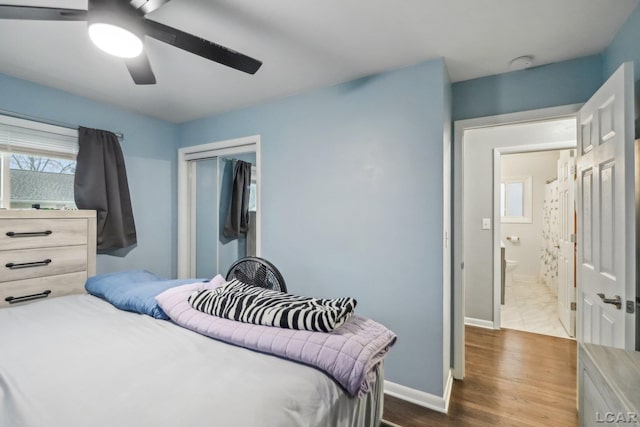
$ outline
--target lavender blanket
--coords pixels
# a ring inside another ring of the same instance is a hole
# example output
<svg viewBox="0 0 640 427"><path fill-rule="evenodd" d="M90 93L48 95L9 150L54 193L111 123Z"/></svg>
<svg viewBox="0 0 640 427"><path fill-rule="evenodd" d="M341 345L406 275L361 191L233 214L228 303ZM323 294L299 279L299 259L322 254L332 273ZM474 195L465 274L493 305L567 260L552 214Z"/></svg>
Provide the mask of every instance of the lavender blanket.
<svg viewBox="0 0 640 427"><path fill-rule="evenodd" d="M381 362L389 349L396 342L396 335L381 324L369 319L354 315L339 328L329 333L287 329L244 323L217 317L203 313L193 308L187 300L192 293L207 288L206 284L199 283L170 289L155 297L158 303L171 320L179 325L212 338L250 349L274 355L315 367L325 372L342 385L351 396L361 396L369 392L370 384L376 365Z"/></svg>

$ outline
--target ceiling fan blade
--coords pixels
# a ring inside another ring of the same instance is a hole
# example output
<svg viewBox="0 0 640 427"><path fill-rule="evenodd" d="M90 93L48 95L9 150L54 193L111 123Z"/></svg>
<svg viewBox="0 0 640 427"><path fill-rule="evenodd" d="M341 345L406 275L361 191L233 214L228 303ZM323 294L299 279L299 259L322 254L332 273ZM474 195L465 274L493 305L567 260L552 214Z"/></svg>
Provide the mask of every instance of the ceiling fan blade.
<svg viewBox="0 0 640 427"><path fill-rule="evenodd" d="M60 21L87 21L87 10L41 7L20 6L8 5L0 5L0 19L31 20Z"/></svg>
<svg viewBox="0 0 640 427"><path fill-rule="evenodd" d="M156 84L156 79L147 56L143 51L138 57L126 59L124 60L131 76L137 85L151 85Z"/></svg>
<svg viewBox="0 0 640 427"><path fill-rule="evenodd" d="M181 31L157 22L145 19L145 31L148 36L210 60L249 74L254 74L261 67L262 62L250 57L225 47L190 34Z"/></svg>
<svg viewBox="0 0 640 427"><path fill-rule="evenodd" d="M171 0L131 0L130 3L133 7L141 12L146 15L154 11L166 3L167 3Z"/></svg>

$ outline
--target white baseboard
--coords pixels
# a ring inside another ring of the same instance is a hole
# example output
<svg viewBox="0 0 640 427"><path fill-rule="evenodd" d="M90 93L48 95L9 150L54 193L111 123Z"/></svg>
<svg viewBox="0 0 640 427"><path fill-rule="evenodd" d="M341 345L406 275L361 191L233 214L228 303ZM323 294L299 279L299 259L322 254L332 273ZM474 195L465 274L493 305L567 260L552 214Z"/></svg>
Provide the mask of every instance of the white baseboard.
<svg viewBox="0 0 640 427"><path fill-rule="evenodd" d="M384 393L420 406L446 414L448 410L452 388L453 380L452 371L449 370L443 396L439 396L398 384L385 380L384 383Z"/></svg>
<svg viewBox="0 0 640 427"><path fill-rule="evenodd" d="M445 410L444 413L448 413L448 410L451 396L452 392L453 382L453 372L451 368L448 373L447 381L446 381L443 398L444 396L444 406Z"/></svg>
<svg viewBox="0 0 640 427"><path fill-rule="evenodd" d="M484 328L489 329L494 329L494 325L493 321L488 321L488 320L465 317L464 320L465 325L467 325Z"/></svg>

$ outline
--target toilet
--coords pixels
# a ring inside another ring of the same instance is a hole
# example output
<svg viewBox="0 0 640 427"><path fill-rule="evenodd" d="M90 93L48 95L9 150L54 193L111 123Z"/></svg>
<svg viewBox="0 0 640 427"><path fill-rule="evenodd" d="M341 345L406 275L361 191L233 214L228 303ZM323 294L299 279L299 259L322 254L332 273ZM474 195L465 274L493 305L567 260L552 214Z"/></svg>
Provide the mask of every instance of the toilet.
<svg viewBox="0 0 640 427"><path fill-rule="evenodd" d="M518 264L518 261L509 259L505 259L505 269L506 277L505 281L506 281L505 285L512 285L513 283L513 271L517 268Z"/></svg>

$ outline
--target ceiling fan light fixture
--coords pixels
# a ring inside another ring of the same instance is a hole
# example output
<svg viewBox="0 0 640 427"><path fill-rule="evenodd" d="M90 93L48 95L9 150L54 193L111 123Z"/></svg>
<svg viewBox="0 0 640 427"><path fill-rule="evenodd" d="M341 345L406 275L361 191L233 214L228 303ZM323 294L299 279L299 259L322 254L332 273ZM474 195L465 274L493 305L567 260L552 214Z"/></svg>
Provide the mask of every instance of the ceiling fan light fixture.
<svg viewBox="0 0 640 427"><path fill-rule="evenodd" d="M142 53L143 47L142 40L134 33L116 25L98 22L90 24L88 30L90 38L95 45L102 50L114 56L125 58L133 58L138 56Z"/></svg>

